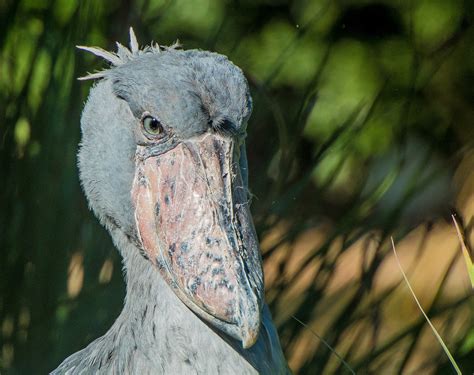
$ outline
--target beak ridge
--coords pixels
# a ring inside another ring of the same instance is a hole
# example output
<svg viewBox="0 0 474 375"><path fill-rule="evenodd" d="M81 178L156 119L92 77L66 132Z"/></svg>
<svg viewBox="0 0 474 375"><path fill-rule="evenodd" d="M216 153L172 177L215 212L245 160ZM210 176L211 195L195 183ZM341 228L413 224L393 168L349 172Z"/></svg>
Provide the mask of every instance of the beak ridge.
<svg viewBox="0 0 474 375"><path fill-rule="evenodd" d="M136 171L132 194L135 210L136 224L143 249L179 298L200 317L227 334L241 341L244 348L248 348L256 342L260 328L263 303L263 275L259 247L238 165L235 161L234 141L221 135L206 133L198 138L183 142L163 155L144 158L137 157ZM137 153L145 153L144 146L138 146Z"/></svg>

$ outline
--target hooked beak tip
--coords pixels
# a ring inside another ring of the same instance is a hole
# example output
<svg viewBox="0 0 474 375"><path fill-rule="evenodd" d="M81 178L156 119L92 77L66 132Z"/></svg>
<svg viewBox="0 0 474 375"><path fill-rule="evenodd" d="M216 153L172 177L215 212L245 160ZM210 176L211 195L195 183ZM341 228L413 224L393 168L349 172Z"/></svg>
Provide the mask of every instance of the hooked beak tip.
<svg viewBox="0 0 474 375"><path fill-rule="evenodd" d="M258 331L250 331L252 332L247 332L242 338L242 343L243 349L248 349L253 346L256 342L258 337Z"/></svg>
<svg viewBox="0 0 474 375"><path fill-rule="evenodd" d="M252 315L252 319L246 319L240 327L240 338L244 349L247 349L253 346L257 341L260 329L261 321L261 314L257 312L257 315Z"/></svg>

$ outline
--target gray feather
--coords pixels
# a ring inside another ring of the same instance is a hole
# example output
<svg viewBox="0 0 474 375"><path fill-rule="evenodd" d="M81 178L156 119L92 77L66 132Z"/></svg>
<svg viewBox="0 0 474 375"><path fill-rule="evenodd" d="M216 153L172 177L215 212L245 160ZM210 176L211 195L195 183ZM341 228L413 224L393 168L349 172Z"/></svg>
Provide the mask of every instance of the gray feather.
<svg viewBox="0 0 474 375"><path fill-rule="evenodd" d="M138 41L137 40L136 36L132 27L131 26L129 30L130 40L130 48L132 53L134 54L138 53L139 49Z"/></svg>

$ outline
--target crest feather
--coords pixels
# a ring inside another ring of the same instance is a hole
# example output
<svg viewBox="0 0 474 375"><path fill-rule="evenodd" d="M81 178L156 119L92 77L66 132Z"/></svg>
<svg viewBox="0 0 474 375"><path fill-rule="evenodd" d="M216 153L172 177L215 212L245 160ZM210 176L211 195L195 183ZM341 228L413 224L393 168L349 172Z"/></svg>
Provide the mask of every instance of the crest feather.
<svg viewBox="0 0 474 375"><path fill-rule="evenodd" d="M132 27L131 26L129 30L130 40L130 47L132 54L135 54L139 52L139 47L138 42L136 36Z"/></svg>
<svg viewBox="0 0 474 375"><path fill-rule="evenodd" d="M77 46L78 49L84 50L94 54L95 55L101 57L114 65L121 65L122 63L121 59L115 54L111 52L109 52L99 47L98 47Z"/></svg>
<svg viewBox="0 0 474 375"><path fill-rule="evenodd" d="M178 40L170 47L165 46L161 46L157 43L153 43L149 46L146 46L140 49L136 36L132 27L129 28L130 43L130 49L117 42L117 52L110 52L98 47L76 46L77 48L91 53L106 60L114 66L119 66L124 64L143 54L154 53L160 53L163 49L167 51L177 49L181 47ZM86 76L78 78L78 80L85 80L100 79L105 77L107 73L107 69L93 73L88 73Z"/></svg>
<svg viewBox="0 0 474 375"><path fill-rule="evenodd" d="M132 53L129 49L118 42L116 42L117 48L117 54L120 58L121 59L125 61L126 60L131 60L133 57Z"/></svg>
<svg viewBox="0 0 474 375"><path fill-rule="evenodd" d="M77 78L78 80L83 81L87 80L100 79L105 77L107 71L106 70L102 70L104 71L101 71L93 73L89 73L85 76Z"/></svg>

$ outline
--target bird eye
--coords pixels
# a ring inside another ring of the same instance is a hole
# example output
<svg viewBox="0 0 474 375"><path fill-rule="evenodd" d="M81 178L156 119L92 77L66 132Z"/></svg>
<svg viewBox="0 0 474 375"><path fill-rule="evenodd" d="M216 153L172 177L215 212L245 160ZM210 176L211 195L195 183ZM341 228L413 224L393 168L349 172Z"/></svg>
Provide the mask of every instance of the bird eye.
<svg viewBox="0 0 474 375"><path fill-rule="evenodd" d="M164 131L163 127L160 121L153 117L148 115L149 116L145 116L142 120L143 127L145 131L149 134L154 136L159 135Z"/></svg>

